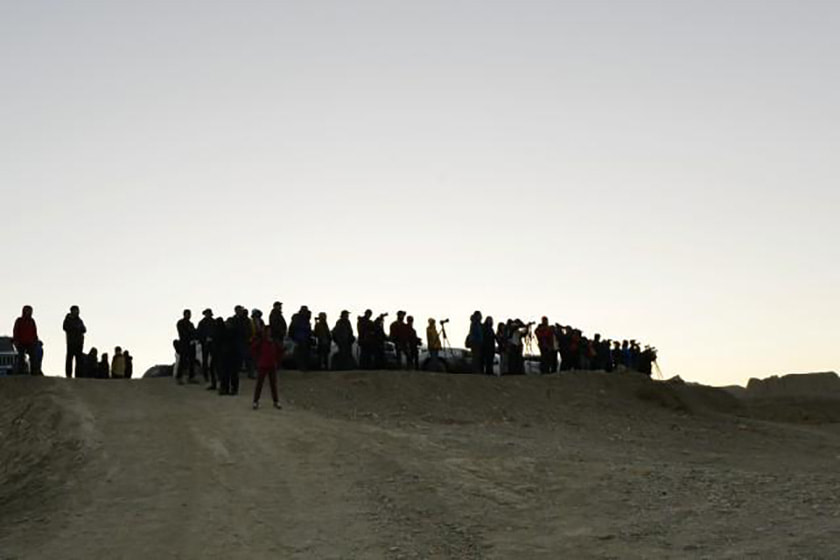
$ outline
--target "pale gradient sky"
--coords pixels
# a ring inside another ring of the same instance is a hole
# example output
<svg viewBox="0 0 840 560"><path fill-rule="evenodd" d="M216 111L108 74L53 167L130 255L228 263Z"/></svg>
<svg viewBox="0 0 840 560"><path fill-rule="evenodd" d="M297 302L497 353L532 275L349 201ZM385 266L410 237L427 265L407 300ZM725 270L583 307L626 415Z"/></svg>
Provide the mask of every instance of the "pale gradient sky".
<svg viewBox="0 0 840 560"><path fill-rule="evenodd" d="M24 303L32 304L46 345L46 372L63 375L62 319L70 304L80 304L91 344L110 352L117 343L132 349L139 375L151 364L171 361L175 322L184 307L230 312L235 303L267 309L276 298L285 302L288 317L301 303L329 312L408 309L423 324L427 317L452 317L451 339L460 345L470 312L477 308L498 318L542 316L610 337L641 339L659 346L664 374L719 385L786 372L840 369L839 153L840 149L840 3L825 1L488 2L468 1L86 1L0 0L0 186L4 210L0 227L6 241L0 313L10 330Z"/></svg>

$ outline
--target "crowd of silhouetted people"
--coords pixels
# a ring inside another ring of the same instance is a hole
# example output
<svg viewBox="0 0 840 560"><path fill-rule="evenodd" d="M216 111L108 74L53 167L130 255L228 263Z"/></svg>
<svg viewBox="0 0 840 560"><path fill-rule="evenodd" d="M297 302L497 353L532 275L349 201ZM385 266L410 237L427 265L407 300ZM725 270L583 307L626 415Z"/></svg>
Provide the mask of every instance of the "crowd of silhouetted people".
<svg viewBox="0 0 840 560"><path fill-rule="evenodd" d="M389 313L374 315L370 308L357 318L355 333L348 311L344 310L331 328L324 312L316 316L304 305L286 321L281 302L275 302L266 321L261 310L236 306L232 315L226 319L215 317L212 309L205 309L197 326L193 324L191 311L186 309L177 324L177 338L174 345L178 358L175 375L178 384L199 383L197 376L201 374L209 389L218 391L221 396L238 394L240 373L257 380L253 402L253 407L258 408L264 380L268 378L274 404L279 407L275 372L288 360L298 370L405 369L427 369L438 371L436 364L449 345L445 327L449 320L428 319L426 330L426 351L422 365L420 359L423 340L418 336L413 316L399 310L386 331L385 320ZM500 375L526 373L526 362L535 360L534 340L539 354L539 373L546 374L572 370L635 371L651 376L656 360L656 349L642 346L634 340L613 341L596 334L590 339L580 329L549 322L545 316L538 325L513 319L498 323L476 311L472 316L465 345L469 355L469 367L473 372Z"/></svg>
<svg viewBox="0 0 840 560"><path fill-rule="evenodd" d="M65 317L62 327L65 333L66 343L65 374L67 378L131 379L133 375L133 358L129 352L118 346L114 350L114 355L110 360L107 353L99 354L97 348L93 347L85 352L85 337L87 329L80 315L79 307L73 305ZM38 335L37 325L33 316L33 307L25 304L20 317L14 323L12 340L18 356L16 363L16 373L20 374L43 375L42 369L44 346Z"/></svg>

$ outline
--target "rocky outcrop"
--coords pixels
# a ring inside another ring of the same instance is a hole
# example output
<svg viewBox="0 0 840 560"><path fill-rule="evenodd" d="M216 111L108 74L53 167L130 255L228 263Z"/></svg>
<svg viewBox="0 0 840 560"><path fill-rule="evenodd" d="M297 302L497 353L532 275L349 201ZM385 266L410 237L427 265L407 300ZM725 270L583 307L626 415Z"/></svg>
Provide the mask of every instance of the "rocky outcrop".
<svg viewBox="0 0 840 560"><path fill-rule="evenodd" d="M797 397L840 399L840 377L834 372L822 372L820 373L792 374L781 376L774 376L764 379L749 379L744 396L750 398Z"/></svg>

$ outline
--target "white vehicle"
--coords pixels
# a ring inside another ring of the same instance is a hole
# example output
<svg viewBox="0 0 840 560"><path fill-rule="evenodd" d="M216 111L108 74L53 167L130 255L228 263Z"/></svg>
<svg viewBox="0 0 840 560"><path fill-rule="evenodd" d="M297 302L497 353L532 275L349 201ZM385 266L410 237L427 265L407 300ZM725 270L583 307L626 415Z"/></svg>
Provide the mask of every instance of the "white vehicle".
<svg viewBox="0 0 840 560"><path fill-rule="evenodd" d="M18 353L14 347L12 337L0 337L0 376L10 375L15 373L18 360Z"/></svg>

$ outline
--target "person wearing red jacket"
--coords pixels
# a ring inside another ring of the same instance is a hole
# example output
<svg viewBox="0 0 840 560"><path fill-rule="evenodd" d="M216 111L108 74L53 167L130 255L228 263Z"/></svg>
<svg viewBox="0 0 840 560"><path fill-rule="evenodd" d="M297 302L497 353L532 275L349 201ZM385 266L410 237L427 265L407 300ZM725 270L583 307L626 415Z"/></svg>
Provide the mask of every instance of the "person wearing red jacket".
<svg viewBox="0 0 840 560"><path fill-rule="evenodd" d="M257 365L258 375L253 402L253 409L258 409L262 389L265 378L268 377L274 407L280 409L281 407L278 400L277 381L276 373L282 357L282 347L271 338L271 333L269 329L263 329L256 339L252 344L251 350Z"/></svg>
<svg viewBox="0 0 840 560"><path fill-rule="evenodd" d="M18 360L19 368L23 367L25 356L28 355L30 366L30 373L33 375L41 375L40 367L41 365L41 350L37 330L37 326L33 318L33 308L26 304L22 309L22 316L16 319L13 329L13 342L19 356Z"/></svg>

